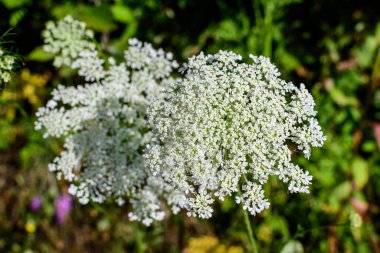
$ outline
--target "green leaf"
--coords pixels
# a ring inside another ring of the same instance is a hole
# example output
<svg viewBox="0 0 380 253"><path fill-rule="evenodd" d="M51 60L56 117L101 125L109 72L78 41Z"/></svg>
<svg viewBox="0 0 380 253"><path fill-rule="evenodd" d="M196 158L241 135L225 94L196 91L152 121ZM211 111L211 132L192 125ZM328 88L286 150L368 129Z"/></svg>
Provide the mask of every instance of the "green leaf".
<svg viewBox="0 0 380 253"><path fill-rule="evenodd" d="M352 163L352 170L353 178L358 189L362 189L368 182L369 178L369 171L367 162L364 159L360 158L355 158Z"/></svg>
<svg viewBox="0 0 380 253"><path fill-rule="evenodd" d="M10 25L13 27L17 26L17 25L24 17L26 13L26 9L24 8L17 10L12 13L9 20Z"/></svg>
<svg viewBox="0 0 380 253"><path fill-rule="evenodd" d="M356 97L352 97L348 96L341 90L336 88L332 88L330 91L330 95L335 103L341 106L349 106L349 105L353 106L357 106L359 103Z"/></svg>
<svg viewBox="0 0 380 253"><path fill-rule="evenodd" d="M345 199L349 197L352 191L352 183L349 181L345 181L334 188L334 189L331 193L330 198L333 200L337 200L339 201Z"/></svg>
<svg viewBox="0 0 380 253"><path fill-rule="evenodd" d="M377 149L376 142L375 142L371 140L369 141L364 141L362 145L362 150L366 152L375 152Z"/></svg>
<svg viewBox="0 0 380 253"><path fill-rule="evenodd" d="M280 47L276 50L275 55L276 59L283 67L286 71L291 71L301 66L301 65L298 59L293 55L286 51L283 47Z"/></svg>
<svg viewBox="0 0 380 253"><path fill-rule="evenodd" d="M113 16L115 20L120 22L123 23L131 23L135 21L134 15L131 9L126 6L120 5L114 5L112 6L111 7L111 11Z"/></svg>
<svg viewBox="0 0 380 253"><path fill-rule="evenodd" d="M376 50L379 44L379 43L378 39L374 36L370 36L365 39L365 40L362 47L358 49L354 50L354 54L359 63L362 67L369 67L373 64L373 60L376 53Z"/></svg>
<svg viewBox="0 0 380 253"><path fill-rule="evenodd" d="M53 15L58 19L63 19L66 15L70 15L74 18L84 22L92 29L96 31L105 32L114 30L117 26L113 21L113 16L110 10L109 6L105 5L99 6L77 5L65 4L67 5L56 6L52 11Z"/></svg>
<svg viewBox="0 0 380 253"><path fill-rule="evenodd" d="M8 9L14 9L30 3L31 3L31 0L0 0L1 4L2 2L4 6Z"/></svg>
<svg viewBox="0 0 380 253"><path fill-rule="evenodd" d="M28 54L27 58L32 61L45 62L53 59L54 58L54 54L48 53L44 51L42 47L38 47Z"/></svg>
<svg viewBox="0 0 380 253"><path fill-rule="evenodd" d="M233 41L237 41L241 40L243 35L242 36L241 30L235 22L231 19L226 19L228 20L224 20L220 23L218 25L214 32L215 38L218 40Z"/></svg>

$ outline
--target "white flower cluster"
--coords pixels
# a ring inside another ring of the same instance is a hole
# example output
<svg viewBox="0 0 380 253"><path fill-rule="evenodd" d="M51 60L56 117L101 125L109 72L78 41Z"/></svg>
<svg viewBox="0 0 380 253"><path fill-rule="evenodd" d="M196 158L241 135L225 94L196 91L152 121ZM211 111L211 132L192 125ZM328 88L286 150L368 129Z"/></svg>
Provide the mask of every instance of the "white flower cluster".
<svg viewBox="0 0 380 253"><path fill-rule="evenodd" d="M0 85L5 83L9 82L11 78L11 74L14 68L14 65L16 61L16 58L12 55L10 54L6 51L0 46Z"/></svg>
<svg viewBox="0 0 380 253"><path fill-rule="evenodd" d="M299 149L308 158L312 147L319 147L323 145L325 138L315 117L313 98L303 85L299 88L281 79L277 69L267 58L251 56L253 64L241 63L241 56L231 52L221 51L214 55L206 55L202 53L189 59L188 63L183 67L184 77L170 84L165 92L165 98L154 102L149 111L149 120L155 131L155 143L148 146L145 157L147 166L169 186L180 198L175 199L167 196L168 202L178 208L185 208L189 215L209 219L213 210L211 205L216 197L223 201L225 196L234 196L238 202L253 215L269 207L269 202L265 198L262 186L272 174L287 184L290 192L308 192L312 177L308 173L292 162L292 149Z"/></svg>
<svg viewBox="0 0 380 253"><path fill-rule="evenodd" d="M47 52L55 54L54 66L59 67L64 65L71 66L72 60L77 58L80 52L87 51L93 51L95 48L95 44L90 40L94 38L94 34L92 30L86 29L85 23L75 20L70 16L66 16L65 18L57 23L49 21L46 26L46 30L43 31L43 35L45 44L43 48Z"/></svg>
<svg viewBox="0 0 380 253"><path fill-rule="evenodd" d="M126 196L134 208L129 215L132 220L140 220L147 225L156 220L161 220L164 216L158 196L159 192L155 188L159 183L148 169L144 166L143 157L143 152L152 135L147 123L147 106L151 104L152 99L160 96L160 91L170 79L170 74L177 65L172 59L172 55L160 49L156 51L149 43L142 43L134 39L130 40L130 47L125 53L125 60L119 64L112 58L104 59L99 57L98 52L94 50L95 46L88 41L92 36L92 32L86 29L84 24L67 17L57 24L50 22L45 33L46 50L58 54L54 65L59 66L66 64L77 70L79 75L84 77L86 84L68 87L61 85L53 91L51 100L47 103L46 107L40 108L37 114L36 128L45 130L44 137L64 137L64 151L48 166L57 176L70 182L69 192L77 197L81 203L85 204L91 201L102 203L108 198L115 199L119 204L123 204Z"/></svg>
<svg viewBox="0 0 380 253"><path fill-rule="evenodd" d="M45 136L65 137L64 150L50 166L50 170L71 183L69 191L83 203L90 201L103 202L111 196L121 205L127 196L132 207L129 216L131 220L139 220L148 226L155 220L162 220L164 216L162 199L171 207L174 214L184 208L191 217L210 218L213 212L212 205L216 198L222 200L227 196L234 196L237 203L254 215L269 207L263 187L270 176L276 176L287 184L290 192L308 192L312 177L292 161L292 151L300 150L308 159L312 147L319 147L323 145L325 138L317 121L313 98L301 83L300 88L281 79L278 70L267 58L251 56L253 64L241 63L241 56L231 52L221 51L214 55L200 55L192 57L183 67L183 78L171 79L171 71L178 66L170 53L154 49L150 44L131 39L129 48L124 54L125 61L118 64L113 58L101 58L92 41L93 33L82 23L68 17L56 24L51 22L44 34L46 45L45 50L56 54L55 66L70 65L88 83L74 87L59 86L53 93L53 98L37 114L36 129L45 129Z"/></svg>

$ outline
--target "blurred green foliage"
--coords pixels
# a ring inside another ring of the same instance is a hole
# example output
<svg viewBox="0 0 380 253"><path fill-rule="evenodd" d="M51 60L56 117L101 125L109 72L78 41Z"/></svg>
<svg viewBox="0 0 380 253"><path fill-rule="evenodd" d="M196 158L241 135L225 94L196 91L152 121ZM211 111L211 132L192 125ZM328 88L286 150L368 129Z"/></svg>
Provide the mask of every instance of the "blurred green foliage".
<svg viewBox="0 0 380 253"><path fill-rule="evenodd" d="M379 216L380 190L380 136L380 126L380 21L378 17L379 1L359 1L253 0L249 1L153 0L78 1L28 0L0 0L0 33L13 26L14 46L20 55L26 55L25 66L0 95L0 252L182 252L202 252L197 245L207 244L210 252L239 252L250 249L241 211L230 199L216 205L217 211L211 220L195 220L183 214L171 217L149 229L127 220L128 205L121 208L111 204L80 206L76 203L64 224L57 224L54 219L54 200L60 192L66 192L66 183L56 181L48 171L47 164L61 149L59 143L45 139L33 129L36 109L47 101L51 90L60 83L72 83L79 79L66 69L54 70L51 65L51 56L41 50L42 40L40 35L46 21L61 18L68 14L87 23L89 27L98 32L98 39L106 52L121 57L129 38L136 37L173 52L181 60L201 51L212 53L222 49L235 51L247 58L248 54L262 54L271 58L287 80L305 83L314 95L319 120L328 139L323 148L313 151L310 160L294 158L314 176L311 193L307 195L291 195L286 192L286 187L274 179L266 186L271 205L270 209L252 219L254 231L261 252L380 252L380 221ZM35 195L43 199L42 207L37 211L32 211L29 205Z"/></svg>

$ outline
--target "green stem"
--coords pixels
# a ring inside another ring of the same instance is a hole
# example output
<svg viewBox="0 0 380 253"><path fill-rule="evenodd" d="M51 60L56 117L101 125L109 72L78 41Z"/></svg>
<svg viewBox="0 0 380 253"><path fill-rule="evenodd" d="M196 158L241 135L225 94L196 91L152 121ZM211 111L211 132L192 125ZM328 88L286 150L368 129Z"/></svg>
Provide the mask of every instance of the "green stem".
<svg viewBox="0 0 380 253"><path fill-rule="evenodd" d="M144 253L145 251L145 246L143 236L142 230L141 232L140 228L138 224L135 231L136 237L135 236L136 241L136 245L137 251L139 253Z"/></svg>
<svg viewBox="0 0 380 253"><path fill-rule="evenodd" d="M262 24L262 17L260 4L260 0L254 0L253 3L254 14L255 16L256 26L261 26Z"/></svg>
<svg viewBox="0 0 380 253"><path fill-rule="evenodd" d="M248 234L248 235L252 250L253 253L258 253L256 242L253 235L251 224L249 218L248 211L243 209L244 218L245 224Z"/></svg>
<svg viewBox="0 0 380 253"><path fill-rule="evenodd" d="M250 222L249 217L247 210L244 209L243 206L242 207L244 218L245 225L248 233L248 237L251 245L252 251L254 253L258 253L257 245L253 235L252 227ZM248 182L248 180L245 174L243 174L243 178L246 183ZM239 193L241 196L241 192L239 188Z"/></svg>
<svg viewBox="0 0 380 253"><path fill-rule="evenodd" d="M273 2L269 1L264 4L265 10L264 25L265 23L264 30L264 36L263 55L270 58L272 54L272 37L273 13L275 9L275 6Z"/></svg>

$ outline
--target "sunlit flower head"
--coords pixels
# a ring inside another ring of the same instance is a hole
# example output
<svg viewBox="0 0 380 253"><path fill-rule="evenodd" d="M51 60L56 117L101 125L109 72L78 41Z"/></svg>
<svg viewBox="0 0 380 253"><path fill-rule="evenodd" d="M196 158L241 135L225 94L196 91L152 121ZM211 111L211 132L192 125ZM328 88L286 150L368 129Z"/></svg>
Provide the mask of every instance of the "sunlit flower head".
<svg viewBox="0 0 380 253"><path fill-rule="evenodd" d="M165 92L165 100L159 100L150 107L149 120L155 131L156 144L149 146L146 157L149 168L175 189L178 195L182 195L181 202L177 202L169 196L169 200L174 206L186 209L189 215L204 218L211 217L213 210L211 205L216 197L223 201L225 196L234 196L237 203L242 203L244 208L254 215L269 207L269 202L265 197L263 186L268 180L269 176L276 176L287 184L290 192L308 192L312 176L292 161L292 150L299 150L309 159L312 147L321 147L325 138L315 117L314 100L303 84L298 87L281 79L279 71L267 58L251 56L253 63L241 63L242 57L232 52L222 51L214 55L200 55L192 57L183 68L184 77L171 84Z"/></svg>

